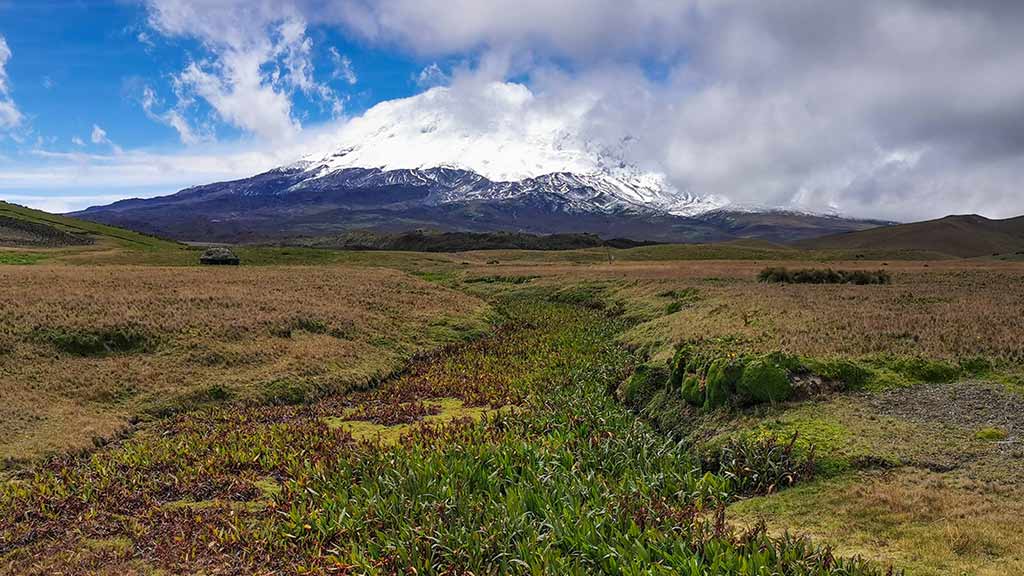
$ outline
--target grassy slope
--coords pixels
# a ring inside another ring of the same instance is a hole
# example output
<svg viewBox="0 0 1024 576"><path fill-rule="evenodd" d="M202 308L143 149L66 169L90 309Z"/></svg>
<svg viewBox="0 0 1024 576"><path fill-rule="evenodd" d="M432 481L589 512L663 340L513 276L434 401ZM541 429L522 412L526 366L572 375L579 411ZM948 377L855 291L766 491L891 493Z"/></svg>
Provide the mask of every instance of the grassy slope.
<svg viewBox="0 0 1024 576"><path fill-rule="evenodd" d="M165 240L124 229L49 213L42 211L0 201L0 216L4 216L47 225L70 233L86 235L90 236L97 240L108 240L120 246L128 248L153 250L170 249L177 249L182 246L178 243Z"/></svg>
<svg viewBox="0 0 1024 576"><path fill-rule="evenodd" d="M978 216L950 216L936 220L873 229L825 237L796 243L801 247L816 249L873 250L881 249L892 250L929 250L961 257L971 257L1024 251L1024 217L1006 220L991 220Z"/></svg>
<svg viewBox="0 0 1024 576"><path fill-rule="evenodd" d="M549 251L511 250L468 251L449 254L394 251L368 252L301 247L240 246L236 248L244 264L263 265L318 265L329 264L384 265L424 271L432 267L464 261L474 262L591 263L623 261L730 260L787 260L800 261L941 259L950 257L933 251L892 249L884 247L866 250L803 250L762 241L743 240L716 244L678 244L647 246L629 249L601 248ZM70 233L86 235L98 241L96 246L51 249L4 249L0 254L0 264L25 264L52 259L71 264L118 264L171 266L196 265L200 249L119 228L30 209L0 201L0 215L41 223Z"/></svg>

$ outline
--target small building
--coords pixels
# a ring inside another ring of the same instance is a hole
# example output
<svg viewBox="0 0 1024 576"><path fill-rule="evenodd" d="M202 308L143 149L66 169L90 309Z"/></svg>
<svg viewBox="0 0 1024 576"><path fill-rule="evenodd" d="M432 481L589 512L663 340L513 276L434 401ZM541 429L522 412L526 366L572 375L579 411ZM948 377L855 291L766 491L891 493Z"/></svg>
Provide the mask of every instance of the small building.
<svg viewBox="0 0 1024 576"><path fill-rule="evenodd" d="M223 247L210 247L200 257L200 263L204 265L240 265L240 258L232 252L229 248Z"/></svg>

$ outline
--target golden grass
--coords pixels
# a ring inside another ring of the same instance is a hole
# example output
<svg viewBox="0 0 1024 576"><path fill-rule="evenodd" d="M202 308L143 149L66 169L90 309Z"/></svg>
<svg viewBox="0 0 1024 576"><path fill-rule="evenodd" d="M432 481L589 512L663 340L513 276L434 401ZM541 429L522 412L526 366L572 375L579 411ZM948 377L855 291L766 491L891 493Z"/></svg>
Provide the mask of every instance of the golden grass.
<svg viewBox="0 0 1024 576"><path fill-rule="evenodd" d="M616 294L635 310L650 316L663 315L635 329L626 339L637 345L651 345L659 357L667 355L675 342L704 337L734 336L743 339L749 348L762 351L779 350L810 356L918 355L935 359L952 359L982 356L1010 363L1024 362L1024 338L1020 309L1024 296L1024 267L1017 263L901 263L886 267L893 275L893 284L882 286L826 285L772 285L757 283L756 274L767 262L677 262L612 265L572 271L575 278L614 279L625 285ZM688 288L696 290L699 297L674 314L663 314L670 300L657 294ZM848 269L877 269L880 263L856 262L836 266Z"/></svg>
<svg viewBox="0 0 1024 576"><path fill-rule="evenodd" d="M1024 535L1020 530L1020 519L1024 513L1024 504L1019 493L1008 493L984 482L921 470L903 469L891 472L859 474L837 480L785 491L775 495L742 502L729 508L730 519L745 524L764 518L773 532L796 531L833 545L841 555L859 555L903 568L913 576L936 576L954 574L993 576L1024 573Z"/></svg>
<svg viewBox="0 0 1024 576"><path fill-rule="evenodd" d="M225 397L258 399L276 388L340 391L394 371L412 354L443 344L485 327L486 304L477 299L393 270L360 267L166 268L118 267L37 267L0 267L0 458L27 458L50 452L89 446L93 437L109 437L139 414L174 410ZM125 349L70 351L61 341L98 335L129 334L142 343Z"/></svg>

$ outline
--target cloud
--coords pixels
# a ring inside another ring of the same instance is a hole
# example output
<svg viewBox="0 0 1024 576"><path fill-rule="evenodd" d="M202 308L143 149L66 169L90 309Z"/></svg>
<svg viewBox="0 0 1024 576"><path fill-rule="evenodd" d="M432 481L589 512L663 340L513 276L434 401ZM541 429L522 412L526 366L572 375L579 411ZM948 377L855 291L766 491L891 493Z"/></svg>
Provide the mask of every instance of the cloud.
<svg viewBox="0 0 1024 576"><path fill-rule="evenodd" d="M106 131L97 125L94 124L91 134L91 140L93 144L98 144L111 143L107 137Z"/></svg>
<svg viewBox="0 0 1024 576"><path fill-rule="evenodd" d="M123 150L119 146L109 139L105 130L98 125L94 124L91 132L90 139L93 144L100 145L108 145L115 154L122 154Z"/></svg>
<svg viewBox="0 0 1024 576"><path fill-rule="evenodd" d="M143 30L144 31L139 31L136 35L136 39L139 43L143 45L147 51L154 49L156 47L155 43L147 32Z"/></svg>
<svg viewBox="0 0 1024 576"><path fill-rule="evenodd" d="M176 128L182 141L205 152L154 156L129 151L119 160L48 159L66 179L84 161L99 182L116 182L113 169L122 168L139 187L200 183L289 158L315 135L329 134L337 123L303 125L294 108L301 96L342 118L344 98L315 74L312 27L336 27L375 49L405 51L422 61L463 62L449 70L429 64L412 80L422 87L450 86L459 123L481 130L510 111L488 110L480 91L512 79L527 85L532 97L512 113L529 115L535 124L572 122L585 139L611 147L627 141L629 159L645 168L663 171L677 188L699 194L726 196L737 203L839 211L852 215L914 220L959 211L1006 217L1024 212L1019 183L1024 175L1024 87L1024 3L1005 0L863 0L854 2L711 0L231 0L146 0L150 29L165 37L197 39L202 49L172 76L177 102L165 107L153 91L141 101L149 118ZM218 119L256 137L249 152L210 144L191 113L199 99L207 103ZM2 71L10 51L0 43L0 120L20 119ZM332 80L358 81L346 56L328 47ZM215 165L230 162L239 172L198 168L186 177L190 165ZM157 159L172 169L149 173L142 162ZM253 153L261 162L235 161ZM0 172L0 186L13 172Z"/></svg>
<svg viewBox="0 0 1024 576"><path fill-rule="evenodd" d="M0 163L0 197L41 209L71 211L128 197L148 197L171 194L189 186L246 177L292 162L311 152L329 146L343 122L332 122L320 126L308 128L288 143L247 139L235 142L200 142L186 149L165 151L130 149L105 153L88 153L82 150L62 151L39 148L30 151L31 162L20 161L13 164ZM93 132L100 144L110 140L101 127Z"/></svg>
<svg viewBox="0 0 1024 576"><path fill-rule="evenodd" d="M423 68L415 78L417 86L424 89L428 89L437 86L443 86L448 84L451 80L450 76L443 71L436 62Z"/></svg>
<svg viewBox="0 0 1024 576"><path fill-rule="evenodd" d="M75 136L70 139L73 145L81 147L85 145L84 141L79 137Z"/></svg>
<svg viewBox="0 0 1024 576"><path fill-rule="evenodd" d="M292 111L292 98L297 91L339 116L343 110L342 101L331 88L315 79L312 58L312 42L306 33L307 21L298 9L289 3L270 0L247 1L237 0L147 0L150 27L164 36L193 38L201 42L210 57L193 60L174 78L178 90L187 96L197 95L210 105L221 121L265 139L285 141L296 136L303 127Z"/></svg>
<svg viewBox="0 0 1024 576"><path fill-rule="evenodd" d="M1024 212L1024 195L1018 190L1024 169L1024 36L1019 33L1024 4L1009 1L887 0L829 3L800 0L753 2L739 0L601 1L350 0L321 11L321 18L338 23L371 43L403 47L419 55L472 56L477 63L466 77L489 81L525 76L536 97L533 106L542 107L560 99L588 103L583 129L589 138L612 143L623 137L635 138L634 160L659 166L681 190L729 197L738 203L839 211L855 215L910 219L973 211L1001 217Z"/></svg>
<svg viewBox="0 0 1024 576"><path fill-rule="evenodd" d="M340 54L335 47L329 47L329 53L334 66L332 77L334 79L342 79L350 85L354 85L358 82L358 78L355 72L350 59L348 56Z"/></svg>
<svg viewBox="0 0 1024 576"><path fill-rule="evenodd" d="M16 127L20 125L23 118L10 93L9 79L6 70L6 65L12 56L12 53L4 37L0 35L0 130L8 130Z"/></svg>
<svg viewBox="0 0 1024 576"><path fill-rule="evenodd" d="M186 98L178 97L178 107L161 112L156 111L157 107L162 105L151 86L144 86L141 100L141 104L146 115L150 119L164 124L173 128L178 132L181 143L191 145L204 141L213 139L212 134L198 131L192 127L185 115L189 102Z"/></svg>
<svg viewBox="0 0 1024 576"><path fill-rule="evenodd" d="M706 2L693 0L491 0L487 2L476 0L342 0L338 2L306 2L304 7L326 20L341 23L349 30L370 41L401 46L420 54L455 54L487 49L511 49L587 61L638 55L664 59L678 55L692 26L692 12Z"/></svg>

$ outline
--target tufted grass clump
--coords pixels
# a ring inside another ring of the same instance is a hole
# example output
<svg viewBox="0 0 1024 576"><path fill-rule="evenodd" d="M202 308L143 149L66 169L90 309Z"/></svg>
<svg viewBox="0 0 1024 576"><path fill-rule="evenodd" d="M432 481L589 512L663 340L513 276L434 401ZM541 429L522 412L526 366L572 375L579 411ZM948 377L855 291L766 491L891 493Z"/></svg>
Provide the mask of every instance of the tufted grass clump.
<svg viewBox="0 0 1024 576"><path fill-rule="evenodd" d="M76 356L95 357L123 354L140 353L152 351L156 345L156 340L140 326L128 325L94 328L35 328L34 333L35 340L49 344L62 353Z"/></svg>
<svg viewBox="0 0 1024 576"><path fill-rule="evenodd" d="M723 445L705 449L702 455L702 469L729 478L736 493L745 496L772 494L803 481L813 479L816 467L813 447L806 451L796 450L798 435L794 434L786 441L773 436L755 438L744 436L730 438Z"/></svg>
<svg viewBox="0 0 1024 576"><path fill-rule="evenodd" d="M870 271L860 270L849 271L845 270L821 269L806 269L790 270L784 267L769 267L762 270L757 277L759 281L765 283L810 284L852 284L856 285L891 284L891 274L883 270Z"/></svg>
<svg viewBox="0 0 1024 576"><path fill-rule="evenodd" d="M1005 429L994 427L987 427L978 430L975 434L975 438L979 440L995 442L1005 440L1008 438L1008 433Z"/></svg>

